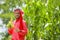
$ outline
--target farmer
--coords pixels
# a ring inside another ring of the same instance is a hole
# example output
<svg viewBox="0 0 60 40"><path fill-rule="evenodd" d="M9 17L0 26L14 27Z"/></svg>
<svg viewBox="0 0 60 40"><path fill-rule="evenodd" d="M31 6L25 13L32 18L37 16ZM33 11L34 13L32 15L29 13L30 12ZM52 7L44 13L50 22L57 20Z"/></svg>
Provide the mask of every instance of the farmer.
<svg viewBox="0 0 60 40"><path fill-rule="evenodd" d="M15 10L14 11L14 15L16 19L13 23L14 26L10 28L8 28L8 33L11 34L12 38L12 40L25 40L25 37L27 33L27 28L26 23L23 18L24 13L23 12L21 9L17 9Z"/></svg>

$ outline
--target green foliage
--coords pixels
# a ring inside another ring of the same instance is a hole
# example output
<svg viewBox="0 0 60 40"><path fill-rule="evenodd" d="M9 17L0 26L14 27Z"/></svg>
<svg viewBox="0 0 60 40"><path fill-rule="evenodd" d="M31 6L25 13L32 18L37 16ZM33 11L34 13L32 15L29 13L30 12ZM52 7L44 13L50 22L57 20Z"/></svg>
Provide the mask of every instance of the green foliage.
<svg viewBox="0 0 60 40"><path fill-rule="evenodd" d="M59 4L60 0L23 0L21 4L23 3L23 1L26 5L26 7L22 7L24 11L25 15L24 14L24 19L25 19L27 23L28 29L29 30L26 38L28 39L26 40L42 40L40 39L47 40L60 40L60 2ZM13 5L10 7L14 8L12 7L16 4L20 5L18 2L17 4L17 0L16 1L12 0L14 1L10 1L15 4L11 4ZM9 16L7 13L8 19L10 17L10 13ZM9 5L7 4L11 2L7 2L6 5ZM6 17L2 15L1 17ZM5 7L4 5L3 7ZM4 15L6 15L5 13ZM20 0L20 2L21 2L21 1ZM5 9L4 8L4 10L5 10ZM7 10L7 9L6 8L6 10ZM13 16L13 15L12 14L12 16Z"/></svg>
<svg viewBox="0 0 60 40"><path fill-rule="evenodd" d="M7 13L3 14L4 13L0 14L0 18L6 18L4 19L9 18L11 18L11 16L14 20L14 16L13 15L15 14L11 13Z"/></svg>
<svg viewBox="0 0 60 40"><path fill-rule="evenodd" d="M25 18L28 24L29 31L32 32L27 35L32 35L27 37L29 38L27 39L32 38L31 40L39 40L40 38L44 40L60 40L59 36L57 35L60 35L60 28L59 30L60 27L58 26L60 23L60 19L59 21L60 17L59 19L60 15L59 17L60 13L60 8L59 10L60 6L59 8L60 4L59 2L60 0L56 1L58 0L47 0L43 1L45 0L41 1L43 0L37 0L39 1L36 0L32 1L30 0L28 3L28 0L27 0L26 4L27 2L26 6L27 5L25 9L24 8L25 14ZM58 29L59 32L55 31Z"/></svg>

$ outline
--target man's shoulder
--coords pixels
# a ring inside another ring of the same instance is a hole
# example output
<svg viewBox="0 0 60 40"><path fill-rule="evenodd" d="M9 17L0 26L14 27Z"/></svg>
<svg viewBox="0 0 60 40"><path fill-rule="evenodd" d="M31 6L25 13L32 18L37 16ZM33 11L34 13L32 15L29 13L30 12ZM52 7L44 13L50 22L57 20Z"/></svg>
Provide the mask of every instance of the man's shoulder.
<svg viewBox="0 0 60 40"><path fill-rule="evenodd" d="M24 19L23 22L26 22Z"/></svg>
<svg viewBox="0 0 60 40"><path fill-rule="evenodd" d="M12 22L15 23L17 21L15 20Z"/></svg>
<svg viewBox="0 0 60 40"><path fill-rule="evenodd" d="M25 19L24 21L23 19L23 23L26 23Z"/></svg>

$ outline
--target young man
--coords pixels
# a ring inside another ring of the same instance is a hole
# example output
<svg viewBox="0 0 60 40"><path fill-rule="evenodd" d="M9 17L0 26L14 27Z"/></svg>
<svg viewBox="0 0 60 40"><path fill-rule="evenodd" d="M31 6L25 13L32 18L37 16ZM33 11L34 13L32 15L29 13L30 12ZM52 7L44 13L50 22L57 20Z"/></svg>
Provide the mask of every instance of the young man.
<svg viewBox="0 0 60 40"><path fill-rule="evenodd" d="M8 28L8 33L12 35L12 40L25 40L25 37L27 33L27 28L26 23L23 19L23 14L24 14L22 10L18 9L16 9L15 11L14 9L14 14L16 19L13 23L14 27Z"/></svg>

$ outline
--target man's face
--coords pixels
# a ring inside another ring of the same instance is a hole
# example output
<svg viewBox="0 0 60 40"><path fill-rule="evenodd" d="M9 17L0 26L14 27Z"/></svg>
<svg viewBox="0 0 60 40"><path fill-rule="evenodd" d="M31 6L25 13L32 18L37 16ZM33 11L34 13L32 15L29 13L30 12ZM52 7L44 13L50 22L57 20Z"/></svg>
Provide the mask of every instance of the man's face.
<svg viewBox="0 0 60 40"><path fill-rule="evenodd" d="M20 17L20 15L19 11L15 11L14 14L14 15L16 19Z"/></svg>

